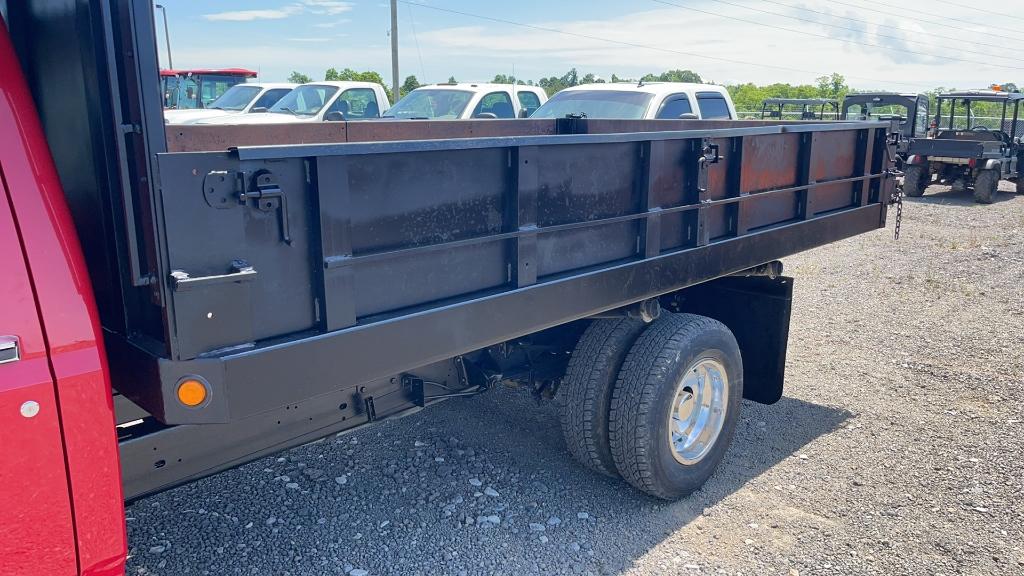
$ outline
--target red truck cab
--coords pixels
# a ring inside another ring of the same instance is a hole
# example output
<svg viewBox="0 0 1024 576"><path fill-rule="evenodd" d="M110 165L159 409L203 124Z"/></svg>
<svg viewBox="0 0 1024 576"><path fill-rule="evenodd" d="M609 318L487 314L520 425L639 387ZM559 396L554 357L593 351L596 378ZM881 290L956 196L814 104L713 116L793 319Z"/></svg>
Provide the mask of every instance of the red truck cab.
<svg viewBox="0 0 1024 576"><path fill-rule="evenodd" d="M111 392L93 293L78 240L38 117L5 25L0 21L0 158L0 447L0 511L0 574L24 576L88 575L101 576L123 574L126 550L122 495Z"/></svg>

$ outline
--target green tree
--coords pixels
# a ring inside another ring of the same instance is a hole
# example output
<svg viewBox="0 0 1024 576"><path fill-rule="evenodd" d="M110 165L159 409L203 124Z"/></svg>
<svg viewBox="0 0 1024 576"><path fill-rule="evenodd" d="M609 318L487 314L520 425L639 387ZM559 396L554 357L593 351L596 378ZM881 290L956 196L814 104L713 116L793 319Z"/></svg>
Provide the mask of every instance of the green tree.
<svg viewBox="0 0 1024 576"><path fill-rule="evenodd" d="M301 73L297 71L292 71L290 75L287 80L288 82L293 83L300 84L312 82L312 78L305 74Z"/></svg>
<svg viewBox="0 0 1024 576"><path fill-rule="evenodd" d="M350 68L346 68L340 71L332 67L325 72L325 81L355 81L376 83L382 86L390 101L394 102L395 100L390 90L385 83L383 78L378 72L372 71L359 72Z"/></svg>
<svg viewBox="0 0 1024 576"><path fill-rule="evenodd" d="M642 77L643 82L674 82L697 83L705 83L699 74L690 70L681 70L677 69L667 71L660 74L648 74Z"/></svg>
<svg viewBox="0 0 1024 576"><path fill-rule="evenodd" d="M817 86L819 93L818 97L825 98L829 98L838 99L845 95L850 90L843 75L836 73L829 75L816 78Z"/></svg>
<svg viewBox="0 0 1024 576"><path fill-rule="evenodd" d="M401 87L401 95L403 96L421 86L421 85L415 75L409 75L405 80Z"/></svg>
<svg viewBox="0 0 1024 576"><path fill-rule="evenodd" d="M450 84L454 84L458 83L458 82L454 76L450 76L447 82Z"/></svg>

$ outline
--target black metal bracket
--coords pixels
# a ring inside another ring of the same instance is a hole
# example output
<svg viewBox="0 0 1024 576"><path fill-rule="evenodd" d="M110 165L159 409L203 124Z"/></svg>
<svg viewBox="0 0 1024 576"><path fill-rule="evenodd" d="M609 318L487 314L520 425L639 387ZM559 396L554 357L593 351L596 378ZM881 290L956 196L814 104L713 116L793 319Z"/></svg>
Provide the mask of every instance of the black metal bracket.
<svg viewBox="0 0 1024 576"><path fill-rule="evenodd" d="M263 212L279 211L282 242L291 245L291 240L288 205L286 196L272 173L267 170L259 170L250 176L245 172L221 171L212 171L206 174L203 181L203 192L207 205L217 209L229 209L239 205L247 206L250 200L254 202L254 207Z"/></svg>
<svg viewBox="0 0 1024 576"><path fill-rule="evenodd" d="M232 260L230 273L209 276L193 277L183 270L173 270L170 274L172 290L176 292L183 292L215 284L246 282L256 280L257 272L245 259Z"/></svg>

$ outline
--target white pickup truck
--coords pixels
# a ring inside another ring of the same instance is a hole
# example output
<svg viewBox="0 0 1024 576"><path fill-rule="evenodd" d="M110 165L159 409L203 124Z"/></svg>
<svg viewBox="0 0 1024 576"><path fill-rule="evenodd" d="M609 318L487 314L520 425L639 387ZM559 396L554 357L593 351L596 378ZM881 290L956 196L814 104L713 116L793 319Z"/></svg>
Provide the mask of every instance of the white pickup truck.
<svg viewBox="0 0 1024 576"><path fill-rule="evenodd" d="M528 117L547 100L547 93L541 88L536 86L480 83L449 83L424 86L413 90L396 103L383 117L388 118L429 120L478 119L503 119Z"/></svg>
<svg viewBox="0 0 1024 576"><path fill-rule="evenodd" d="M588 118L611 119L737 119L737 114L730 96L725 88L717 85L688 83L656 82L642 83L603 83L580 85L564 89L553 96L530 117L537 118L560 118L569 115L584 115Z"/></svg>
<svg viewBox="0 0 1024 576"><path fill-rule="evenodd" d="M206 107L194 109L173 109L164 111L165 123L171 125L191 124L206 119L250 113L264 112L298 85L293 83L270 83L254 82L234 85Z"/></svg>
<svg viewBox="0 0 1024 576"><path fill-rule="evenodd" d="M378 119L383 111L390 109L390 102L382 86L372 82L338 81L323 81L299 85L279 100L265 112L214 118L197 121L196 124L268 124L307 123L329 121L346 121Z"/></svg>

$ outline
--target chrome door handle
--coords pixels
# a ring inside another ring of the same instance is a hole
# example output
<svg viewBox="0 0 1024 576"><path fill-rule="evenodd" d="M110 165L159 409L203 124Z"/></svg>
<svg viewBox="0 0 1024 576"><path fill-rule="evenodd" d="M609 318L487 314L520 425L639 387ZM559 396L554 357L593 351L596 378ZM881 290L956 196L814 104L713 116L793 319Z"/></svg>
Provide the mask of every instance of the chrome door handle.
<svg viewBox="0 0 1024 576"><path fill-rule="evenodd" d="M3 364L13 362L20 360L20 350L19 341L16 336L0 336L0 364Z"/></svg>

